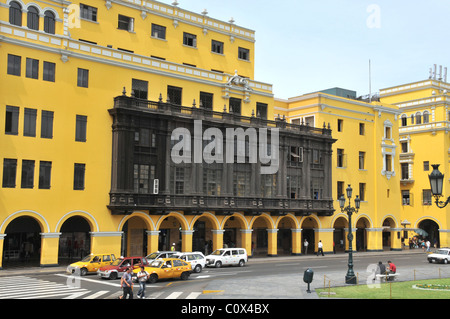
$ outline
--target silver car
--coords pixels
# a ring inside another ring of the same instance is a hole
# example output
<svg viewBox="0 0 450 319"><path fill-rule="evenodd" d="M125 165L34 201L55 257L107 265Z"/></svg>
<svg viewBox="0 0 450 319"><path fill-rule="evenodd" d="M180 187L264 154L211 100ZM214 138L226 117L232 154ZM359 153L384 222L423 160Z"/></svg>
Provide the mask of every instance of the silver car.
<svg viewBox="0 0 450 319"><path fill-rule="evenodd" d="M439 249L434 253L428 255L427 258L430 264L431 263L433 262L438 263L442 263L446 264L449 263L450 259L450 248L443 248Z"/></svg>

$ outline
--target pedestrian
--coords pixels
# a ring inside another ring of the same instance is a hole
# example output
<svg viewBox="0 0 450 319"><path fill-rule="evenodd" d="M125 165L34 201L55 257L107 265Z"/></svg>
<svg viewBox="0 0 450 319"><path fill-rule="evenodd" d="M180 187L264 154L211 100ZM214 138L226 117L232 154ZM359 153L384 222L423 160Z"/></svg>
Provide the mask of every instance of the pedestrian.
<svg viewBox="0 0 450 319"><path fill-rule="evenodd" d="M306 238L304 241L304 253L306 256L308 247L309 244Z"/></svg>
<svg viewBox="0 0 450 319"><path fill-rule="evenodd" d="M377 278L376 279L376 274L385 275L387 274L386 270L386 266L380 261L379 260L377 267L375 275L373 279L374 282Z"/></svg>
<svg viewBox="0 0 450 319"><path fill-rule="evenodd" d="M146 281L147 282L149 274L145 271L145 267L143 266L141 266L141 270L140 271L137 275L137 277L139 284L140 288L137 294L137 297L141 299L144 299L145 297Z"/></svg>
<svg viewBox="0 0 450 319"><path fill-rule="evenodd" d="M317 255L318 257L320 252L322 255L323 256L324 256L323 249L323 245L321 241L322 240L319 240L318 247Z"/></svg>
<svg viewBox="0 0 450 319"><path fill-rule="evenodd" d="M431 244L429 240L428 239L426 242L426 251L428 252L432 251L430 250Z"/></svg>
<svg viewBox="0 0 450 319"><path fill-rule="evenodd" d="M171 249L171 251L175 251L175 243L173 243Z"/></svg>
<svg viewBox="0 0 450 319"><path fill-rule="evenodd" d="M333 240L333 253L336 254L335 243Z"/></svg>
<svg viewBox="0 0 450 319"><path fill-rule="evenodd" d="M123 294L122 299L127 299L127 296L129 296L128 300L129 299L133 299L133 285L131 271L132 273L132 269L133 268L129 267L121 279L121 286L123 289Z"/></svg>
<svg viewBox="0 0 450 319"><path fill-rule="evenodd" d="M388 265L387 274L395 274L396 272L396 265L390 261L388 261ZM393 281L394 277L391 277L387 279L390 281Z"/></svg>

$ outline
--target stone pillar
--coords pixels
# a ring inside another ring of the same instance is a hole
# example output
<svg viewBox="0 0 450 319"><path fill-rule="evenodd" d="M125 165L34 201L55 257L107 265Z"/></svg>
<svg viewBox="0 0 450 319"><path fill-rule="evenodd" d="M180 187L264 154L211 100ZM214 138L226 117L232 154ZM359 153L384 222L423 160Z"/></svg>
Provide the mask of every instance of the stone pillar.
<svg viewBox="0 0 450 319"><path fill-rule="evenodd" d="M146 231L147 235L147 253L149 254L153 252L158 251L159 237L160 231Z"/></svg>
<svg viewBox="0 0 450 319"><path fill-rule="evenodd" d="M241 234L242 248L245 248L249 257L253 255L252 248L252 234L253 230L251 228L250 230L246 229L242 229L240 230Z"/></svg>
<svg viewBox="0 0 450 319"><path fill-rule="evenodd" d="M402 233L401 233L403 229L401 228L391 228L391 250L394 251L401 251L402 249Z"/></svg>
<svg viewBox="0 0 450 319"><path fill-rule="evenodd" d="M366 228L367 236L367 251L371 252L378 251L383 251L382 234L383 229L381 228Z"/></svg>
<svg viewBox="0 0 450 319"><path fill-rule="evenodd" d="M91 236L91 253L95 254L102 253L113 253L116 257L116 258L121 256L121 243L123 232L90 232Z"/></svg>
<svg viewBox="0 0 450 319"><path fill-rule="evenodd" d="M318 242L321 241L323 245L323 250L324 254L329 253L333 253L333 242L334 228L326 228L322 229L314 229L315 234L316 244L315 250L317 253L318 249Z"/></svg>
<svg viewBox="0 0 450 319"><path fill-rule="evenodd" d="M292 235L292 255L301 255L302 247L301 237L301 233L302 229L291 229Z"/></svg>
<svg viewBox="0 0 450 319"><path fill-rule="evenodd" d="M211 230L213 234L213 251L223 248L223 238L224 230Z"/></svg>
<svg viewBox="0 0 450 319"><path fill-rule="evenodd" d="M192 242L194 230L181 230L182 238L182 252L191 252L192 250Z"/></svg>
<svg viewBox="0 0 450 319"><path fill-rule="evenodd" d="M268 256L272 257L277 256L277 237L278 229L267 229L268 235Z"/></svg>
<svg viewBox="0 0 450 319"><path fill-rule="evenodd" d="M58 266L58 260L59 240L61 233L40 233L41 237L41 246L40 267L51 267Z"/></svg>

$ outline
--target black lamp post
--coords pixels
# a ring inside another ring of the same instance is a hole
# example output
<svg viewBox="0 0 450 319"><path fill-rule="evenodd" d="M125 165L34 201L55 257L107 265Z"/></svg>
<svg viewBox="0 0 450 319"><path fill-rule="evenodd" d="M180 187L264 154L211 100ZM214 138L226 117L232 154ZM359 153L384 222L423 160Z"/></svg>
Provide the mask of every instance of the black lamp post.
<svg viewBox="0 0 450 319"><path fill-rule="evenodd" d="M352 245L353 237L351 225L351 217L353 213L357 213L360 207L360 200L359 196L356 196L355 201L355 207L351 207L352 187L349 185L346 190L347 196L349 201L348 206L345 207L346 201L345 197L342 195L339 199L340 208L343 213L347 213L349 222L349 232L348 236L349 246L348 271L345 277L345 284L356 284L356 277L353 268Z"/></svg>
<svg viewBox="0 0 450 319"><path fill-rule="evenodd" d="M435 164L431 166L433 167L433 172L429 175L429 179L431 188L432 195L434 196L437 207L442 208L446 207L449 203L450 202L450 198L449 196L445 202L439 200L443 196L442 194L443 186L444 174L442 174L439 170L439 164Z"/></svg>

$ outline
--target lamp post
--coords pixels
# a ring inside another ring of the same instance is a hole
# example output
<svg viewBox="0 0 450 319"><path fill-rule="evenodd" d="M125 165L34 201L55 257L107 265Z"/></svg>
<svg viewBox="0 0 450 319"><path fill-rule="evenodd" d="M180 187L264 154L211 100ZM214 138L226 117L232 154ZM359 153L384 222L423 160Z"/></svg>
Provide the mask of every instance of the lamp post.
<svg viewBox="0 0 450 319"><path fill-rule="evenodd" d="M360 200L359 196L356 196L355 201L355 207L351 207L352 190L351 185L348 185L347 190L346 188L347 197L349 201L347 206L345 206L346 200L343 195L339 198L339 202L341 210L341 212L348 214L349 230L348 239L349 243L349 247L348 268L347 273L345 277L345 284L356 284L356 277L353 268L352 244L353 238L351 217L353 213L357 213L360 207Z"/></svg>
<svg viewBox="0 0 450 319"><path fill-rule="evenodd" d="M431 166L433 167L433 172L429 175L429 179L431 188L432 195L434 196L437 207L442 208L446 207L449 203L450 202L450 198L449 196L445 202L444 202L439 199L444 196L442 194L443 186L444 174L442 174L439 170L439 164L435 164Z"/></svg>

